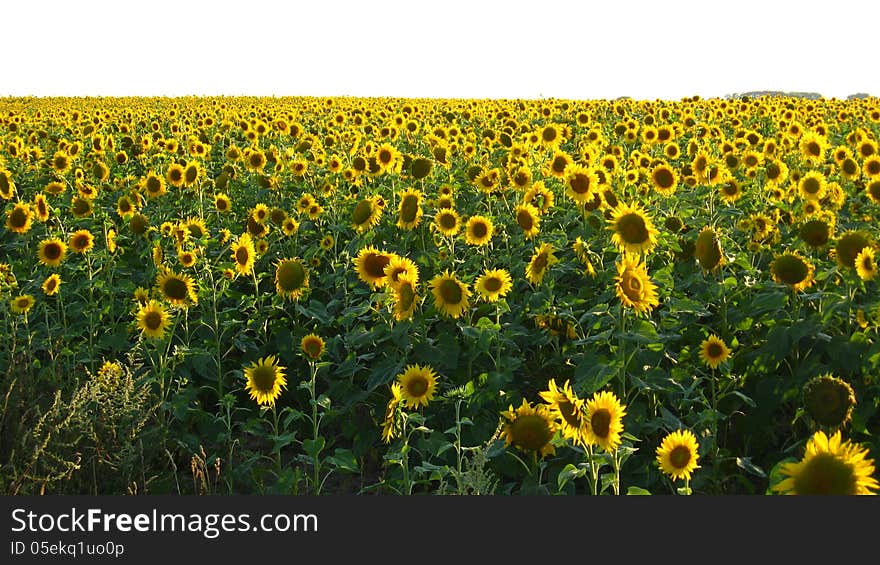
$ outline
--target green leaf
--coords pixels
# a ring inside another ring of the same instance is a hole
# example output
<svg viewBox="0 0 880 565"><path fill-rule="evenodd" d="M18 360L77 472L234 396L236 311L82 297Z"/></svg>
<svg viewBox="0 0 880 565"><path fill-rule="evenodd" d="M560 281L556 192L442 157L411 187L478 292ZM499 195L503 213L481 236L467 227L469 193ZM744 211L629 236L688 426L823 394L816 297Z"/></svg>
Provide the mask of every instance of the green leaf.
<svg viewBox="0 0 880 565"><path fill-rule="evenodd" d="M580 468L570 463L561 470L557 477L557 487L560 492L569 481L586 476L587 468Z"/></svg>
<svg viewBox="0 0 880 565"><path fill-rule="evenodd" d="M359 466L358 461L353 452L347 449L337 448L332 455L326 458L325 461L335 466L339 470L355 473L359 471Z"/></svg>
<svg viewBox="0 0 880 565"><path fill-rule="evenodd" d="M627 490L626 495L650 495L653 494L649 491L640 487L634 486L630 486Z"/></svg>
<svg viewBox="0 0 880 565"><path fill-rule="evenodd" d="M307 439L302 442L304 452L308 455L314 460L323 449L325 445L325 440L323 437L319 437L316 439Z"/></svg>

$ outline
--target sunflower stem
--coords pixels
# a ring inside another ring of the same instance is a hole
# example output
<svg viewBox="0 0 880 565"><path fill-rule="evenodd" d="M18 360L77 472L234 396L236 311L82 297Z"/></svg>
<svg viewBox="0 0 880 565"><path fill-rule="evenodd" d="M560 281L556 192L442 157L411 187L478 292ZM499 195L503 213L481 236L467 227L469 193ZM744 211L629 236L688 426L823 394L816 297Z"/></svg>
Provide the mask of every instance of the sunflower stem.
<svg viewBox="0 0 880 565"><path fill-rule="evenodd" d="M595 463L594 453L592 444L587 444L587 451L591 470L590 481L590 485L594 496L598 496L598 469Z"/></svg>

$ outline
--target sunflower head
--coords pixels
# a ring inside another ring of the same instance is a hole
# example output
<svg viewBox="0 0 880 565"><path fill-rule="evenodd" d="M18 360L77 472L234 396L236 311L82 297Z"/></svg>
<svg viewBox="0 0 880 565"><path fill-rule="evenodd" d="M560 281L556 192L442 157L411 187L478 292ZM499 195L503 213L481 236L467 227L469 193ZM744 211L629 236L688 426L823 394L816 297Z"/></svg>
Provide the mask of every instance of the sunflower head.
<svg viewBox="0 0 880 565"><path fill-rule="evenodd" d="M435 306L439 312L443 315L455 318L459 318L469 306L470 291L465 283L457 279L456 275L445 270L444 273L436 276L430 281L430 285L434 299Z"/></svg>
<svg viewBox="0 0 880 565"><path fill-rule="evenodd" d="M657 242L656 236L658 233L646 211L637 204L631 206L621 202L613 212L610 225L608 229L613 231L612 240L621 252L626 252L636 254L647 254L653 249Z"/></svg>
<svg viewBox="0 0 880 565"><path fill-rule="evenodd" d="M788 285L795 292L803 290L813 284L814 280L814 266L808 261L796 252L787 252L777 256L770 266L772 275L776 283Z"/></svg>
<svg viewBox="0 0 880 565"><path fill-rule="evenodd" d="M694 256L704 272L715 270L724 263L724 257L722 251L719 235L715 230L707 226L702 229L695 242Z"/></svg>
<svg viewBox="0 0 880 565"><path fill-rule="evenodd" d="M59 291L60 286L62 281L60 276L56 273L53 273L46 278L40 287L46 296L52 296L56 295Z"/></svg>
<svg viewBox="0 0 880 565"><path fill-rule="evenodd" d="M660 305L656 291L656 286L648 275L646 266L635 257L626 254L617 264L616 293L624 306L635 309L639 313L649 313L654 307Z"/></svg>
<svg viewBox="0 0 880 565"><path fill-rule="evenodd" d="M855 392L846 381L828 374L815 377L806 383L803 390L805 410L812 420L821 426L829 428L839 428L845 425L851 418L852 412L856 403Z"/></svg>
<svg viewBox="0 0 880 565"><path fill-rule="evenodd" d="M788 477L772 487L773 491L791 495L867 495L874 494L880 486L875 478L873 460L867 458L869 452L855 443L841 441L841 433L839 429L830 438L822 431L817 431L807 443L804 458L798 462L783 464L780 469L782 475Z"/></svg>
<svg viewBox="0 0 880 565"><path fill-rule="evenodd" d="M506 444L513 445L524 452L532 452L542 456L555 454L555 449L551 441L557 429L555 419L547 406L540 404L533 406L524 398L521 405L515 409L511 404L508 410L501 414L506 420L503 431Z"/></svg>
<svg viewBox="0 0 880 565"><path fill-rule="evenodd" d="M727 360L730 355L730 351L724 341L714 334L712 334L701 343L700 352L700 356L704 363L713 369L717 369L719 365Z"/></svg>
<svg viewBox="0 0 880 565"><path fill-rule="evenodd" d="M367 246L360 250L354 260L355 266L359 279L377 290L386 284L386 277L385 270L393 258L391 254L380 251L373 246Z"/></svg>
<svg viewBox="0 0 880 565"><path fill-rule="evenodd" d="M539 392L540 397L548 404L550 411L554 416L563 436L571 440L576 444L582 444L586 438L588 422L584 408L584 400L577 397L571 387L570 383L567 379L560 388L556 383L554 378L548 382L548 390Z"/></svg>
<svg viewBox="0 0 880 565"><path fill-rule="evenodd" d="M402 397L404 405L410 408L417 408L420 406L426 406L434 397L437 381L437 377L436 373L432 367L427 365L408 365L404 372L398 375L397 379L402 389Z"/></svg>
<svg viewBox="0 0 880 565"><path fill-rule="evenodd" d="M877 277L878 269L875 259L875 250L870 246L866 246L860 251L855 260L855 266L858 276L865 281L870 281Z"/></svg>
<svg viewBox="0 0 880 565"><path fill-rule="evenodd" d="M863 249L871 244L871 240L867 234L859 230L851 230L842 234L838 239L834 249L834 253L836 260L841 267L845 267L854 268L856 258Z"/></svg>
<svg viewBox="0 0 880 565"><path fill-rule="evenodd" d="M296 300L301 297L307 288L309 281L309 274L302 262L297 258L279 260L276 265L275 284L276 282L276 291L280 297Z"/></svg>
<svg viewBox="0 0 880 565"><path fill-rule="evenodd" d="M165 268L160 270L156 280L156 286L161 296L171 304L185 307L190 303L197 304L197 299L196 284L193 278L185 274L179 274L170 269Z"/></svg>
<svg viewBox="0 0 880 565"><path fill-rule="evenodd" d="M27 314L32 308L36 302L33 296L25 293L11 299L10 304L10 308L13 313L20 314Z"/></svg>
<svg viewBox="0 0 880 565"><path fill-rule="evenodd" d="M488 245L494 233L494 223L487 217L479 215L469 217L465 227L465 240L469 245L480 246Z"/></svg>
<svg viewBox="0 0 880 565"><path fill-rule="evenodd" d="M506 296L512 287L512 278L509 272L503 269L497 269L491 270L487 269L477 280L475 284L475 288L477 292L482 298L488 302L495 302L500 298Z"/></svg>
<svg viewBox="0 0 880 565"><path fill-rule="evenodd" d="M312 360L317 360L323 355L325 348L325 342L321 337L314 333L310 333L302 338L300 344L300 348L304 355L305 355Z"/></svg>
<svg viewBox="0 0 880 565"><path fill-rule="evenodd" d="M540 285L549 267L559 262L559 260L554 254L555 250L552 244L544 242L534 250L532 257L526 268L526 277L529 282L535 285Z"/></svg>
<svg viewBox="0 0 880 565"><path fill-rule="evenodd" d="M252 363L244 369L244 375L247 381L245 387L249 394L251 399L256 400L259 405L274 406L283 389L287 386L286 376L284 372L286 368L278 365L274 355L269 355Z"/></svg>
<svg viewBox="0 0 880 565"><path fill-rule="evenodd" d="M661 471L674 480L683 478L689 480L694 470L698 468L698 443L693 433L689 430L677 430L666 435L656 451L656 459Z"/></svg>
<svg viewBox="0 0 880 565"><path fill-rule="evenodd" d="M834 216L830 214L821 213L818 215L807 219L799 227L798 234L807 246L816 249L820 248L828 244L833 235L835 223Z"/></svg>
<svg viewBox="0 0 880 565"><path fill-rule="evenodd" d="M170 314L162 304L152 299L149 299L141 304L137 314L137 324L142 333L146 338L153 339L162 339L165 335L167 329L171 322Z"/></svg>

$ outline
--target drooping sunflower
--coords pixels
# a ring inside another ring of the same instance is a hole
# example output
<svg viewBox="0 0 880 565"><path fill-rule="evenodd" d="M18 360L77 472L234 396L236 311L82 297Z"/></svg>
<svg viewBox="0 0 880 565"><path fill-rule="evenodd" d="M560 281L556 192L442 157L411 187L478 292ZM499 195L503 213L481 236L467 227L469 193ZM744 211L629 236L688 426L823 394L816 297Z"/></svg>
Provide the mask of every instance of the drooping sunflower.
<svg viewBox="0 0 880 565"><path fill-rule="evenodd" d="M150 299L141 305L136 316L138 327L144 336L151 339L160 339L164 338L167 328L171 325L171 316L164 306L158 301Z"/></svg>
<svg viewBox="0 0 880 565"><path fill-rule="evenodd" d="M540 285L549 267L559 262L559 260L554 254L555 249L552 244L545 242L535 249L531 258L525 269L525 275L528 281L535 285Z"/></svg>
<svg viewBox="0 0 880 565"><path fill-rule="evenodd" d="M803 459L795 463L784 463L779 470L787 478L772 487L773 491L789 495L871 495L880 489L880 485L874 477L874 467L873 460L868 458L868 450L849 441L842 442L840 429L829 438L824 431L817 431L808 441Z"/></svg>
<svg viewBox="0 0 880 565"><path fill-rule="evenodd" d="M409 408L417 408L420 406L428 406L429 402L434 398L437 382L437 375L434 369L429 365L419 365L415 364L406 366L405 371L397 376L397 380L400 384L402 388L402 400L404 405Z"/></svg>
<svg viewBox="0 0 880 565"><path fill-rule="evenodd" d="M434 218L434 224L440 233L446 236L453 236L457 234L460 228L461 223L459 214L452 208L443 208L438 210Z"/></svg>
<svg viewBox="0 0 880 565"><path fill-rule="evenodd" d="M13 313L20 314L27 314L32 308L36 302L33 296L29 294L22 294L10 300L10 308Z"/></svg>
<svg viewBox="0 0 880 565"><path fill-rule="evenodd" d="M702 229L695 242L694 255L704 272L712 271L724 264L724 256L721 247L719 235L713 228L707 226Z"/></svg>
<svg viewBox="0 0 880 565"><path fill-rule="evenodd" d="M548 390L539 392L540 397L549 405L549 410L555 418L563 437L571 440L576 445L584 444L587 433L588 423L584 409L584 400L579 398L573 391L568 380L559 388L556 383L554 378L548 382Z"/></svg>
<svg viewBox="0 0 880 565"><path fill-rule="evenodd" d="M470 217L466 223L465 230L465 239L467 244L477 246L482 246L486 245L490 242L495 230L494 225L490 218L480 215L475 215Z"/></svg>
<svg viewBox="0 0 880 565"><path fill-rule="evenodd" d="M524 452L534 452L542 457L556 453L551 441L557 429L555 419L547 406L539 403L533 407L524 397L521 406L515 409L511 404L508 411L500 413L506 420L503 431L506 445L513 445Z"/></svg>
<svg viewBox="0 0 880 565"><path fill-rule="evenodd" d="M397 288L400 276L406 274L410 276L413 282L418 282L419 274L418 266L411 259L394 254L389 262L384 269L386 284L393 289Z"/></svg>
<svg viewBox="0 0 880 565"><path fill-rule="evenodd" d="M515 219L517 223L522 230L524 235L527 240L534 238L540 231L540 215L538 209L532 205L527 203L523 203L516 206L514 210Z"/></svg>
<svg viewBox="0 0 880 565"><path fill-rule="evenodd" d="M243 275L249 275L252 273L256 259L256 252L254 243L249 233L245 232L238 238L236 242L231 245L231 253L235 268L237 272Z"/></svg>
<svg viewBox="0 0 880 565"><path fill-rule="evenodd" d="M677 430L666 435L656 450L656 459L661 470L673 480L680 479L690 480L692 472L699 468L698 461L699 456L698 451L699 445L695 435L689 430Z"/></svg>
<svg viewBox="0 0 880 565"><path fill-rule="evenodd" d="M162 297L171 304L181 306L187 306L189 302L197 303L198 299L196 289L196 284L193 278L185 274L179 274L168 268L162 268L157 276L156 282L156 286Z"/></svg>
<svg viewBox="0 0 880 565"><path fill-rule="evenodd" d="M719 365L728 359L730 355L730 351L724 341L714 334L712 334L700 344L700 356L704 363L713 369L717 369Z"/></svg>
<svg viewBox="0 0 880 565"><path fill-rule="evenodd" d="M623 424L622 419L626 414L625 406L621 404L615 394L609 391L596 391L592 398L585 401L585 410L586 430L585 443L599 446L607 452L611 452L617 449L621 442L621 435L623 431Z"/></svg>
<svg viewBox="0 0 880 565"><path fill-rule="evenodd" d="M367 246L360 250L354 260L355 267L358 274L359 279L374 288L379 290L386 282L386 278L385 269L391 261L392 255L388 253L382 252L373 246Z"/></svg>
<svg viewBox="0 0 880 565"><path fill-rule="evenodd" d="M398 434L397 425L397 416L403 397L403 389L399 382L395 382L390 385L392 395L387 405L383 421L382 439L386 443L390 443L393 438Z"/></svg>
<svg viewBox="0 0 880 565"><path fill-rule="evenodd" d="M321 337L314 333L310 333L302 338L300 344L300 349L309 359L316 360L322 356L325 350L325 342Z"/></svg>
<svg viewBox="0 0 880 565"><path fill-rule="evenodd" d="M800 255L797 251L781 253L771 263L770 268L774 281L779 284L786 284L795 292L803 290L812 285L814 281L814 273L815 269L814 265Z"/></svg>
<svg viewBox="0 0 880 565"><path fill-rule="evenodd" d="M309 274L302 262L296 258L278 260L276 264L275 282L277 294L283 298L295 300L301 297L308 287L309 281Z"/></svg>
<svg viewBox="0 0 880 565"><path fill-rule="evenodd" d="M648 275L646 265L636 257L626 255L617 263L616 294L625 307L632 308L639 313L649 313L654 307L659 305L659 300L656 291L656 286Z"/></svg>
<svg viewBox="0 0 880 565"><path fill-rule="evenodd" d="M49 219L50 213L50 208L47 200L45 194L38 194L34 196L32 208L35 219L41 222L45 222Z"/></svg>
<svg viewBox="0 0 880 565"><path fill-rule="evenodd" d="M867 233L859 230L850 230L840 235L834 249L834 256L839 266L844 267L855 268L855 262L856 258L863 249L871 245L871 240Z"/></svg>
<svg viewBox="0 0 880 565"><path fill-rule="evenodd" d="M621 202L613 212L611 223L608 229L614 232L612 236L612 241L618 248L622 252L637 254L648 254L653 249L657 242L656 236L659 232L655 228L649 215L637 203L631 206Z"/></svg>
<svg viewBox="0 0 880 565"><path fill-rule="evenodd" d="M28 203L18 202L7 213L6 224L6 229L15 233L22 234L27 233L30 229L32 224L33 214Z"/></svg>
<svg viewBox="0 0 880 565"><path fill-rule="evenodd" d="M407 230L413 229L419 225L423 214L423 210L421 206L422 194L419 190L412 189L410 188L400 193L400 202L398 208L398 216L397 227Z"/></svg>
<svg viewBox="0 0 880 565"><path fill-rule="evenodd" d="M469 306L470 291L467 284L457 279L455 273L451 273L447 270L442 274L436 276L429 282L434 298L434 305L441 314L454 318L458 318Z"/></svg>
<svg viewBox="0 0 880 565"><path fill-rule="evenodd" d="M509 272L504 269L486 269L480 277L475 281L475 289L480 296L488 302L495 302L500 298L505 297L512 288L512 278Z"/></svg>
<svg viewBox="0 0 880 565"><path fill-rule="evenodd" d="M824 374L811 379L804 385L803 392L805 410L812 420L819 425L828 428L839 428L845 425L850 421L856 401L855 392L849 383L830 374Z"/></svg>
<svg viewBox="0 0 880 565"><path fill-rule="evenodd" d="M402 273L398 277L396 286L392 289L393 295L393 315L396 321L401 321L409 319L413 316L419 298L417 291L417 280L407 273Z"/></svg>
<svg viewBox="0 0 880 565"><path fill-rule="evenodd" d="M52 267L56 267L61 264L66 255L67 245L61 240L57 238L49 238L41 241L38 250L38 259L41 264Z"/></svg>
<svg viewBox="0 0 880 565"><path fill-rule="evenodd" d="M94 237L91 232L85 229L74 231L69 237L68 244L71 250L77 253L85 253L94 248Z"/></svg>
<svg viewBox="0 0 880 565"><path fill-rule="evenodd" d="M855 267L858 275L862 280L867 281L873 280L877 275L878 271L878 267L875 261L875 252L873 248L869 246L866 246L860 251L855 260Z"/></svg>
<svg viewBox="0 0 880 565"><path fill-rule="evenodd" d="M287 385L285 372L286 368L277 364L276 356L270 355L253 362L244 369L244 375L247 380L245 388L249 393L251 399L256 400L258 404L274 407L275 402Z"/></svg>

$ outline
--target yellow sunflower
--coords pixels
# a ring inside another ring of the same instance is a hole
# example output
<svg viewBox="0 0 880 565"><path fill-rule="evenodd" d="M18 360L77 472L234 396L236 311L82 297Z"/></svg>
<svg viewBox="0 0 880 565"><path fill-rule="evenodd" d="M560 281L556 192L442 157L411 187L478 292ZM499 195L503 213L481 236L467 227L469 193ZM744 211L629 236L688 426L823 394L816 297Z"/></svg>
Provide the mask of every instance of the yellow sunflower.
<svg viewBox="0 0 880 565"><path fill-rule="evenodd" d="M700 356L704 363L713 369L717 369L719 365L727 360L730 355L730 351L724 341L714 334L712 334L701 343L700 352Z"/></svg>
<svg viewBox="0 0 880 565"><path fill-rule="evenodd" d="M419 190L408 189L400 193L400 202L398 208L398 216L397 227L407 230L411 230L418 226L424 213L421 206L422 194Z"/></svg>
<svg viewBox="0 0 880 565"><path fill-rule="evenodd" d="M170 315L163 305L155 300L150 299L141 305L137 314L137 326L145 337L152 339L162 339L171 323L171 319Z"/></svg>
<svg viewBox="0 0 880 565"><path fill-rule="evenodd" d="M232 204L231 200L229 196L223 193L217 193L214 197L214 202L215 208L218 212L222 213L226 213L232 211Z"/></svg>
<svg viewBox="0 0 880 565"><path fill-rule="evenodd" d="M574 163L567 166L565 170L564 180L566 189L565 194L576 203L580 204L584 204L591 200L594 193L598 188L599 182L599 178L596 172L593 168Z"/></svg>
<svg viewBox="0 0 880 565"><path fill-rule="evenodd" d="M625 256L617 263L616 292L624 306L633 308L639 313L649 313L654 307L660 305L656 291L656 286L649 277L645 264L640 262L637 257Z"/></svg>
<svg viewBox="0 0 880 565"><path fill-rule="evenodd" d="M392 396L387 405L383 422L382 440L386 443L390 443L393 438L398 435L397 424L397 416L399 408L403 398L403 389L399 382L395 382L390 385Z"/></svg>
<svg viewBox="0 0 880 565"><path fill-rule="evenodd" d="M664 162L660 162L651 171L651 180L655 191L664 196L671 196L675 192L679 179L675 169Z"/></svg>
<svg viewBox="0 0 880 565"><path fill-rule="evenodd" d="M402 388L402 397L404 405L409 408L417 408L420 406L427 406L434 396L437 382L437 377L436 373L432 367L428 365L408 365L404 372L398 375L397 379Z"/></svg>
<svg viewBox="0 0 880 565"><path fill-rule="evenodd" d="M455 318L460 317L464 311L468 308L470 292L467 285L457 279L454 273L450 274L448 270L441 275L435 276L429 283L431 287L435 306L441 314Z"/></svg>
<svg viewBox="0 0 880 565"><path fill-rule="evenodd" d="M559 388L556 383L554 378L548 382L548 390L539 392L540 397L549 405L549 410L553 415L563 436L577 445L584 444L587 433L588 423L584 409L584 400L578 398L572 389L568 380Z"/></svg>
<svg viewBox="0 0 880 565"><path fill-rule="evenodd" d="M466 223L465 230L465 239L467 244L477 246L483 246L489 243L494 233L494 223L487 217L479 215L475 215L470 217Z"/></svg>
<svg viewBox="0 0 880 565"><path fill-rule="evenodd" d="M352 221L351 225L359 234L367 231L379 223L382 211L382 208L376 204L375 197L361 199L356 205L352 213Z"/></svg>
<svg viewBox="0 0 880 565"><path fill-rule="evenodd" d="M597 391L590 400L585 401L585 414L586 428L585 443L599 446L607 452L611 452L617 449L621 442L621 434L623 430L622 418L626 415L625 406L621 405L615 394L609 391Z"/></svg>
<svg viewBox="0 0 880 565"><path fill-rule="evenodd" d="M777 256L771 263L770 267L774 281L779 284L786 284L795 292L803 290L812 285L814 281L814 273L815 269L814 265L801 256L797 251L792 252L786 252Z"/></svg>
<svg viewBox="0 0 880 565"><path fill-rule="evenodd" d="M52 267L56 267L61 264L66 255L67 245L61 240L57 238L49 238L41 241L38 250L38 259L41 264Z"/></svg>
<svg viewBox="0 0 880 565"><path fill-rule="evenodd" d="M798 183L798 192L803 199L811 201L820 201L825 197L827 190L827 182L825 176L821 173L817 171L810 171L801 177Z"/></svg>
<svg viewBox="0 0 880 565"><path fill-rule="evenodd" d="M393 289L393 315L396 321L402 321L411 318L414 312L419 299L417 292L417 280L411 275L407 273L401 273L398 277L396 285Z"/></svg>
<svg viewBox="0 0 880 565"><path fill-rule="evenodd" d="M781 466L780 471L787 478L772 487L773 491L791 495L869 495L880 489L880 485L874 477L874 467L873 460L868 458L868 450L849 441L841 442L841 433L838 429L830 438L822 431L817 431L810 439L807 444L804 458L798 463L787 463Z"/></svg>
<svg viewBox="0 0 880 565"><path fill-rule="evenodd" d="M677 430L670 433L662 440L661 444L656 450L656 459L662 472L674 480L683 478L689 481L694 470L698 468L698 450L699 446L695 436L690 430Z"/></svg>
<svg viewBox="0 0 880 565"><path fill-rule="evenodd" d="M283 298L296 300L302 296L308 287L309 281L309 274L302 262L298 259L293 258L279 260L276 264L275 282L277 294Z"/></svg>
<svg viewBox="0 0 880 565"><path fill-rule="evenodd" d="M76 253L85 253L91 250L94 246L94 236L87 229L82 229L74 232L68 238L69 248Z"/></svg>
<svg viewBox="0 0 880 565"><path fill-rule="evenodd" d="M415 262L406 257L404 257L394 254L389 262L384 268L385 280L386 284L395 290L399 283L399 277L405 274L410 276L412 282L417 282L419 278L419 269Z"/></svg>
<svg viewBox="0 0 880 565"><path fill-rule="evenodd" d="M855 392L851 385L845 381L830 374L823 374L809 380L804 386L803 390L805 410L812 420L816 423L827 428L838 428L848 423L851 419L856 402Z"/></svg>
<svg viewBox="0 0 880 565"><path fill-rule="evenodd" d="M488 302L495 302L500 298L506 296L512 287L512 278L509 272L504 269L486 269L480 277L475 281L475 289L480 296Z"/></svg>
<svg viewBox="0 0 880 565"><path fill-rule="evenodd" d="M245 232L231 246L231 254L234 262L235 270L242 275L248 275L252 273L256 259L256 252L254 243L249 233Z"/></svg>
<svg viewBox="0 0 880 565"><path fill-rule="evenodd" d="M313 360L317 360L323 355L325 348L325 342L321 337L314 333L310 333L302 338L300 344L301 351L309 358Z"/></svg>
<svg viewBox="0 0 880 565"><path fill-rule="evenodd" d="M612 240L621 252L637 254L647 254L653 249L657 242L656 236L658 233L646 211L637 204L631 206L621 202L614 211L609 230L613 231Z"/></svg>
<svg viewBox="0 0 880 565"><path fill-rule="evenodd" d="M374 288L379 290L386 282L385 268L391 263L392 255L378 250L373 246L367 246L360 250L354 260L355 267L358 274L359 279Z"/></svg>
<svg viewBox="0 0 880 565"><path fill-rule="evenodd" d="M514 213L517 225L521 228L526 239L531 239L540 232L540 213L533 205L526 203L515 206Z"/></svg>
<svg viewBox="0 0 880 565"><path fill-rule="evenodd" d="M459 214L452 208L441 208L435 215L434 220L434 224L440 233L446 236L453 236L457 234L460 228L461 223Z"/></svg>
<svg viewBox="0 0 880 565"><path fill-rule="evenodd" d="M528 281L535 285L540 285L549 267L559 262L559 260L554 254L555 249L551 243L543 243L534 251L530 261L526 267L525 274Z"/></svg>
<svg viewBox="0 0 880 565"><path fill-rule="evenodd" d="M551 441L557 430L555 419L549 409L544 404L536 404L533 408L527 400L523 398L521 406L515 409L510 404L508 411L500 413L506 420L503 430L506 445L513 445L524 452L533 452L542 456L555 454L555 449Z"/></svg>
<svg viewBox="0 0 880 565"><path fill-rule="evenodd" d="M875 252L873 248L869 246L866 246L860 251L855 260L855 267L858 275L862 280L867 281L873 280L877 276L878 268L875 259Z"/></svg>
<svg viewBox="0 0 880 565"><path fill-rule="evenodd" d="M61 278L58 274L54 273L46 278L42 284L41 288L44 294L48 296L52 296L56 295L59 291L60 286L62 282Z"/></svg>
<svg viewBox="0 0 880 565"><path fill-rule="evenodd" d="M22 234L27 233L31 228L33 216L30 206L26 203L18 202L7 212L6 229L15 233Z"/></svg>
<svg viewBox="0 0 880 565"><path fill-rule="evenodd" d="M258 404L274 407L276 401L287 384L285 373L286 367L278 365L273 354L252 363L244 369L244 375L247 381L245 388L249 393L251 399L256 400Z"/></svg>
<svg viewBox="0 0 880 565"><path fill-rule="evenodd" d="M156 286L161 293L161 296L171 304L182 306L187 306L188 302L197 303L197 299L196 286L194 280L189 275L176 273L170 269L165 268L160 270L156 280Z"/></svg>
<svg viewBox="0 0 880 565"><path fill-rule="evenodd" d="M35 300L33 296L28 294L22 294L10 300L10 308L13 313L20 314L26 314L31 310L35 303Z"/></svg>

